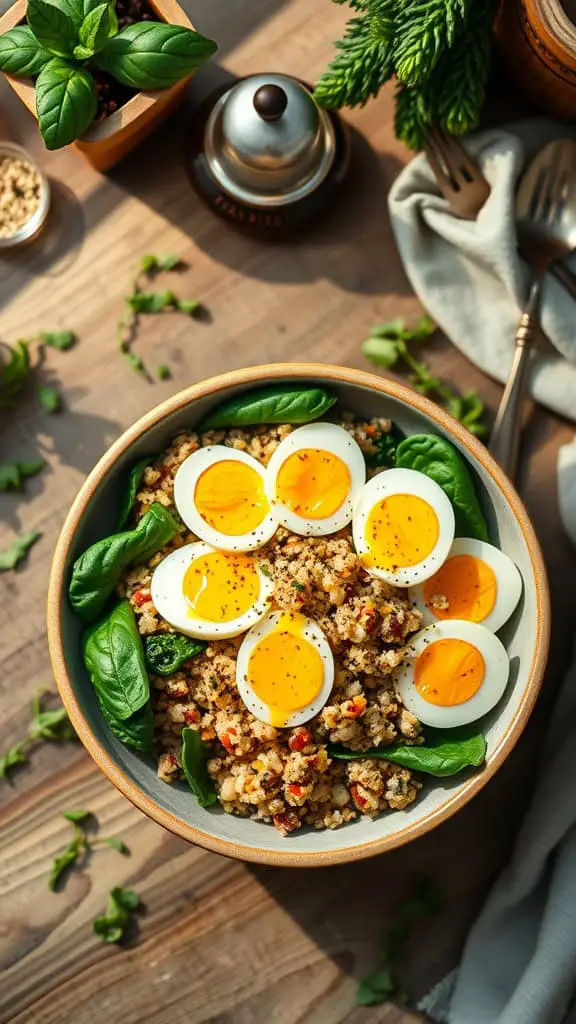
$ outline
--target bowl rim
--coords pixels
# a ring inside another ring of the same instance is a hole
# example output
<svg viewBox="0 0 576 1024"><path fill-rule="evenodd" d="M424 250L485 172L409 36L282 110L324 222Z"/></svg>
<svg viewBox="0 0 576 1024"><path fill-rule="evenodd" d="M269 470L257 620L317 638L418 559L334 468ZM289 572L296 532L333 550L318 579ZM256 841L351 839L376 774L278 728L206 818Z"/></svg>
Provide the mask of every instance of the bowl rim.
<svg viewBox="0 0 576 1024"><path fill-rule="evenodd" d="M325 866L363 859L391 850L419 837L451 817L487 784L512 750L525 727L539 692L547 661L550 638L550 598L545 564L532 522L516 490L485 447L464 427L431 401L392 379L352 368L316 363L267 364L229 371L200 381L177 393L152 409L127 429L102 456L83 483L66 517L54 551L47 594L47 635L52 668L63 704L81 741L98 766L119 791L150 818L180 837L213 852L240 860L283 867ZM84 715L66 666L62 633L62 608L65 597L65 567L69 550L85 508L102 481L122 455L148 430L170 415L201 398L218 394L231 386L263 384L291 378L312 378L364 387L407 404L443 429L476 457L494 484L502 493L521 531L529 553L536 595L536 623L533 658L516 715L482 772L472 776L452 791L443 805L391 835L366 840L353 847L339 847L326 851L290 851L288 842L285 851L265 849L219 838L183 821L145 794L113 760L92 732Z"/></svg>

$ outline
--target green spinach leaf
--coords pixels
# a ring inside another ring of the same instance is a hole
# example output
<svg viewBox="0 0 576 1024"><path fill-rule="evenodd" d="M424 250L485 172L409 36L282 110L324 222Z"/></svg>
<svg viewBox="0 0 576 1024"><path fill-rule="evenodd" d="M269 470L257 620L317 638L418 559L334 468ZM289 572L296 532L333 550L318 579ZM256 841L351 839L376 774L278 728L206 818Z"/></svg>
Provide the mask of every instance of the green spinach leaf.
<svg viewBox="0 0 576 1024"><path fill-rule="evenodd" d="M362 752L352 751L340 746L329 748L330 755L336 759L346 761L360 759L383 759L410 769L437 777L447 777L455 775L469 767L479 767L484 763L487 749L485 737L472 726L459 729L443 730L430 730L426 733L425 744L420 746L410 746L399 744L393 744L387 747L377 748Z"/></svg>
<svg viewBox="0 0 576 1024"><path fill-rule="evenodd" d="M202 65L216 50L216 43L185 27L158 22L147 21L130 25L114 36L96 56L98 66L111 74L120 82L135 89L162 89L172 86Z"/></svg>
<svg viewBox="0 0 576 1024"><path fill-rule="evenodd" d="M154 554L162 549L181 529L174 517L160 503L153 503L134 528L100 540L87 549L74 564L69 590L70 601L75 612L85 621L91 621L100 614L114 590L124 569L135 561L145 562Z"/></svg>
<svg viewBox="0 0 576 1024"><path fill-rule="evenodd" d="M97 93L95 81L89 73L62 60L55 58L43 67L36 82L36 103L39 126L46 147L50 150L59 148L69 144L82 135L88 128L94 119L97 107Z"/></svg>
<svg viewBox="0 0 576 1024"><path fill-rule="evenodd" d="M42 535L39 531L29 531L15 538L9 547L0 551L0 572L15 570L19 564L26 556L31 547L39 540Z"/></svg>
<svg viewBox="0 0 576 1024"><path fill-rule="evenodd" d="M191 728L185 727L182 732L182 748L181 757L183 770L189 785L198 802L201 807L209 807L217 802L217 795L212 781L208 773L206 763L210 753L210 747L201 738L199 732Z"/></svg>
<svg viewBox="0 0 576 1024"><path fill-rule="evenodd" d="M154 461L155 456L146 456L136 462L130 471L127 488L122 500L119 516L118 525L120 529L124 528L128 522L131 512L135 505L137 494L143 478L145 469Z"/></svg>
<svg viewBox="0 0 576 1024"><path fill-rule="evenodd" d="M77 38L77 31L73 20L66 12L59 7L41 0L28 0L26 15L28 24L35 38L42 47L57 57L71 57Z"/></svg>
<svg viewBox="0 0 576 1024"><path fill-rule="evenodd" d="M0 492L15 491L21 491L22 489L24 480L34 476L41 472L47 463L42 459L32 459L8 463L0 463Z"/></svg>
<svg viewBox="0 0 576 1024"><path fill-rule="evenodd" d="M376 450L373 454L365 454L365 459L366 463L369 468L390 468L394 466L396 462L396 454L398 446L405 437L404 433L394 423L388 432L380 432L373 440Z"/></svg>
<svg viewBox="0 0 576 1024"><path fill-rule="evenodd" d="M45 64L53 59L53 54L43 48L33 34L29 26L25 25L19 25L0 36L0 71L22 78L31 78L39 74Z"/></svg>
<svg viewBox="0 0 576 1024"><path fill-rule="evenodd" d="M490 541L488 528L477 497L472 477L464 458L450 442L436 435L421 434L408 437L398 445L396 464L400 467L410 468L423 473L436 482L445 492L452 502L456 519L456 535Z"/></svg>
<svg viewBox="0 0 576 1024"><path fill-rule="evenodd" d="M336 403L337 398L321 387L304 387L296 385L276 385L245 392L222 403L209 413L197 429L201 431L240 426L277 423L301 424L317 419L329 410Z"/></svg>
<svg viewBox="0 0 576 1024"><path fill-rule="evenodd" d="M134 749L142 751L149 751L153 748L154 728L154 720L151 706L148 702L144 707L127 719L121 721L109 719L104 711L104 716L113 734L124 744Z"/></svg>
<svg viewBox="0 0 576 1024"><path fill-rule="evenodd" d="M101 707L109 722L122 723L148 704L150 696L149 680L145 665L143 649L134 614L128 600L123 600L114 607L105 618L88 629L84 638L84 662L89 674Z"/></svg>
<svg viewBox="0 0 576 1024"><path fill-rule="evenodd" d="M145 640L145 656L148 667L151 672L158 675L169 675L175 672L184 664L204 651L207 646L206 642L177 633L160 633L147 636Z"/></svg>

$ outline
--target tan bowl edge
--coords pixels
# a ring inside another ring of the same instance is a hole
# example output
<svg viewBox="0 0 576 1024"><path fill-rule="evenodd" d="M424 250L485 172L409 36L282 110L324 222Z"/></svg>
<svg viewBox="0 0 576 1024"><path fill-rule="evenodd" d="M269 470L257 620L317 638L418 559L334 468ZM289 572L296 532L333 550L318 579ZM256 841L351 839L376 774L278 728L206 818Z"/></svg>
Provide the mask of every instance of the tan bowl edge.
<svg viewBox="0 0 576 1024"><path fill-rule="evenodd" d="M252 862L287 867L320 867L362 859L391 850L424 834L453 815L486 785L516 744L528 720L539 691L547 661L550 637L550 609L547 576L539 544L532 524L516 491L483 445L462 426L429 400L392 380L349 368L312 363L281 363L236 370L199 382L173 396L137 421L104 454L83 484L66 518L55 549L50 575L47 603L47 627L50 656L55 677L65 708L80 739L98 766L124 796L156 822L182 838L219 854ZM318 377L324 380L363 386L408 403L452 435L474 454L505 497L525 539L530 556L536 590L537 617L534 656L515 722L511 725L482 771L468 779L443 807L434 811L421 821L403 828L392 836L383 837L356 846L323 852L297 853L271 851L218 839L180 820L147 797L117 766L92 734L78 702L66 668L62 641L60 609L66 584L64 569L68 552L83 511L101 481L114 465L117 457L123 453L148 429L192 401L208 395L217 396L219 391L232 385L257 384L296 376Z"/></svg>

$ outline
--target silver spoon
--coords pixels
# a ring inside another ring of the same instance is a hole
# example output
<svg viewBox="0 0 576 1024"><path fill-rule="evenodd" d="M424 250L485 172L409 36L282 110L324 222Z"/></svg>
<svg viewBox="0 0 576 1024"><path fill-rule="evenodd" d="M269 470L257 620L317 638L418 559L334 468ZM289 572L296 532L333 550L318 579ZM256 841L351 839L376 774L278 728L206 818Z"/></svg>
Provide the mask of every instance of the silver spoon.
<svg viewBox="0 0 576 1024"><path fill-rule="evenodd" d="M532 277L529 295L516 332L514 357L510 373L497 414L490 441L489 449L510 478L515 479L517 468L522 422L522 406L526 388L529 366L534 344L539 334L538 310L541 284L547 271L552 263L568 255L576 246L576 140L557 140L544 147L536 156L522 177L517 193L516 208L518 247L520 253L530 266Z"/></svg>

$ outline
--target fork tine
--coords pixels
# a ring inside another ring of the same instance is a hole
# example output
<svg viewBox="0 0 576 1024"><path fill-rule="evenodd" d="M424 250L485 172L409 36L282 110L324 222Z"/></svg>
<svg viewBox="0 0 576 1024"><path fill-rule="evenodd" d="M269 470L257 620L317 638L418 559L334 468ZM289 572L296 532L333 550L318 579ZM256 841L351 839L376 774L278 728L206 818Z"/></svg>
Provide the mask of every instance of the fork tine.
<svg viewBox="0 0 576 1024"><path fill-rule="evenodd" d="M428 143L425 148L426 155L435 177L442 192L453 189L450 182L446 175L434 146Z"/></svg>
<svg viewBox="0 0 576 1024"><path fill-rule="evenodd" d="M440 128L435 129L438 136L441 140L446 157L446 159L452 166L454 175L459 173L467 180L475 180L482 176L477 165L469 155L460 141Z"/></svg>

